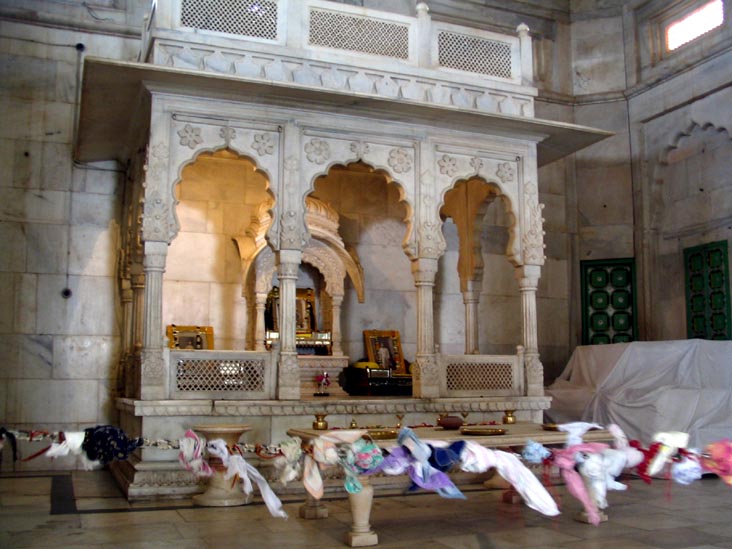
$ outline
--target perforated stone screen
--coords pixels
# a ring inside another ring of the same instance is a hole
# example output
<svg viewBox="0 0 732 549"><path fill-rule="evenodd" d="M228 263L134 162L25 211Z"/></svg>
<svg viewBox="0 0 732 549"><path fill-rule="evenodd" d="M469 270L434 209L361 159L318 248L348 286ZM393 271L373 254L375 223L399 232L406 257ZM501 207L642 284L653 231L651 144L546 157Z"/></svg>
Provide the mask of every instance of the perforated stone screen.
<svg viewBox="0 0 732 549"><path fill-rule="evenodd" d="M467 363L457 362L448 364L446 368L447 391L486 391L509 390L513 389L513 365L509 362L504 363L496 362L473 362Z"/></svg>
<svg viewBox="0 0 732 549"><path fill-rule="evenodd" d="M277 1L263 0L182 0L181 13L181 22L183 26L218 32L273 40L277 40Z"/></svg>
<svg viewBox="0 0 732 549"><path fill-rule="evenodd" d="M505 78L511 78L511 46L507 43L445 31L440 31L438 35L438 61L440 66L470 72Z"/></svg>
<svg viewBox="0 0 732 549"><path fill-rule="evenodd" d="M178 391L253 392L261 392L265 390L265 363L261 360L221 360L182 358L176 361L176 375L175 386Z"/></svg>
<svg viewBox="0 0 732 549"><path fill-rule="evenodd" d="M353 51L388 57L403 59L409 59L409 26L374 19L327 11L310 9L309 44L337 49Z"/></svg>

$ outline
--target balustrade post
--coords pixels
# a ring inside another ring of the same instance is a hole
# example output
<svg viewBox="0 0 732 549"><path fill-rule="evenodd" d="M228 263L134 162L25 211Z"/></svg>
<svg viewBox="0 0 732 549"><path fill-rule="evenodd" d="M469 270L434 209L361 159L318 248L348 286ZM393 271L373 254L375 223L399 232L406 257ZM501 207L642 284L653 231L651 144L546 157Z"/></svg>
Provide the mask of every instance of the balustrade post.
<svg viewBox="0 0 732 549"><path fill-rule="evenodd" d="M429 6L424 2L420 2L416 5L417 15L417 46L418 66L424 68L432 68L432 38L431 17L429 14Z"/></svg>
<svg viewBox="0 0 732 549"><path fill-rule="evenodd" d="M529 32L529 27L522 22L517 28L519 39L520 58L521 84L530 86L534 86L534 75L532 41Z"/></svg>

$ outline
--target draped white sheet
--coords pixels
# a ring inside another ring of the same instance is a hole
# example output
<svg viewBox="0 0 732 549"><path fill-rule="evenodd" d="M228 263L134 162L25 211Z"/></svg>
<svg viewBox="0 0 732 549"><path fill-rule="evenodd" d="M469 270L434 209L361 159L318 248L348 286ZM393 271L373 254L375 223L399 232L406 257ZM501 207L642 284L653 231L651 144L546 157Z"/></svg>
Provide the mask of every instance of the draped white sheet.
<svg viewBox="0 0 732 549"><path fill-rule="evenodd" d="M646 342L577 347L561 376L545 391L553 399L551 408L547 413L549 420L558 423L580 420L605 424L617 423L630 438L649 444L655 432L680 431L690 433L690 447L701 447L713 441L732 437L732 341L679 340L678 341Z"/></svg>

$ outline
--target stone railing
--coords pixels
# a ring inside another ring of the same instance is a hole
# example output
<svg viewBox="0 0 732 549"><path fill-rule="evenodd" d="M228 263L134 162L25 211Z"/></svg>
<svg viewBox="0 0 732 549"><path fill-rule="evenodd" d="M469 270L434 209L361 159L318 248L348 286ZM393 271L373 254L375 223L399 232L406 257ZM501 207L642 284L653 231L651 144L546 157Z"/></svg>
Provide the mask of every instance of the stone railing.
<svg viewBox="0 0 732 549"><path fill-rule="evenodd" d="M170 399L220 399L257 400L274 398L276 386L276 364L271 352L238 351L185 351L171 350L169 356L169 381Z"/></svg>
<svg viewBox="0 0 732 549"><path fill-rule="evenodd" d="M523 355L469 355L440 355L440 397L478 397L519 396L523 395Z"/></svg>
<svg viewBox="0 0 732 549"><path fill-rule="evenodd" d="M155 4L143 30L140 58L144 62L190 70L197 70L256 79L434 105L445 105L487 112L533 117L533 61L528 27L520 25L515 36L431 21L426 4L418 4L416 18L320 0L167 0Z"/></svg>

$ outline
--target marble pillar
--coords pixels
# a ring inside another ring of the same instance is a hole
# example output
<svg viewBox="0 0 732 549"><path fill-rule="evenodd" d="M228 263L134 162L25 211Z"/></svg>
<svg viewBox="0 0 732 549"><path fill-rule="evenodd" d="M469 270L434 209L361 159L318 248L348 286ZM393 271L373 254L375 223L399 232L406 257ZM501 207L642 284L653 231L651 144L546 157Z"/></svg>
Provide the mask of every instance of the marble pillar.
<svg viewBox="0 0 732 549"><path fill-rule="evenodd" d="M266 351L265 344L266 331L265 322L265 312L267 297L267 293L255 293L255 342L254 351Z"/></svg>
<svg viewBox="0 0 732 549"><path fill-rule="evenodd" d="M480 299L480 281L468 280L466 285L467 289L462 292L465 311L465 354L479 354L479 335L478 312L478 306Z"/></svg>
<svg viewBox="0 0 732 549"><path fill-rule="evenodd" d="M343 295L333 295L331 301L331 326L332 356L343 356L343 352L341 344L342 337L341 330L341 307L343 300Z"/></svg>
<svg viewBox="0 0 732 549"><path fill-rule="evenodd" d="M543 367L539 358L536 301L536 295L540 273L540 265L525 265L517 268L516 275L518 279L521 297L523 341L523 345L525 352L526 396L543 396Z"/></svg>
<svg viewBox="0 0 732 549"><path fill-rule="evenodd" d="M159 241L146 241L144 246L145 250L144 262L145 276L143 337L141 399L161 399L167 397L166 378L163 341L162 304L163 277L167 255L168 243Z"/></svg>
<svg viewBox="0 0 732 549"><path fill-rule="evenodd" d="M278 399L300 399L300 373L297 359L296 342L296 284L302 253L298 250L280 250L279 255L278 275L280 286L280 309L279 313L280 349L278 376Z"/></svg>
<svg viewBox="0 0 732 549"><path fill-rule="evenodd" d="M439 377L437 369L437 361L435 355L434 336L433 292L437 267L437 259L427 258L422 258L412 263L412 271L417 291L417 340L416 367L413 372L413 395L418 398L430 398L439 397Z"/></svg>

